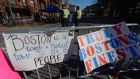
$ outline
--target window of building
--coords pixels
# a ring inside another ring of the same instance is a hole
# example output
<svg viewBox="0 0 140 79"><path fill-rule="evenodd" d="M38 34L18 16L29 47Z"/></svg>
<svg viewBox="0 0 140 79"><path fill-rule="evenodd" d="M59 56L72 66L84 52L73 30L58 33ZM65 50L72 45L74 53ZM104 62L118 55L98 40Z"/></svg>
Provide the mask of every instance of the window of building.
<svg viewBox="0 0 140 79"><path fill-rule="evenodd" d="M31 0L31 6L34 7L34 0Z"/></svg>
<svg viewBox="0 0 140 79"><path fill-rule="evenodd" d="M26 6L26 0L23 0L23 5Z"/></svg>
<svg viewBox="0 0 140 79"><path fill-rule="evenodd" d="M61 0L61 3L64 4L65 4L66 0Z"/></svg>
<svg viewBox="0 0 140 79"><path fill-rule="evenodd" d="M10 3L15 4L16 4L16 0L10 0Z"/></svg>

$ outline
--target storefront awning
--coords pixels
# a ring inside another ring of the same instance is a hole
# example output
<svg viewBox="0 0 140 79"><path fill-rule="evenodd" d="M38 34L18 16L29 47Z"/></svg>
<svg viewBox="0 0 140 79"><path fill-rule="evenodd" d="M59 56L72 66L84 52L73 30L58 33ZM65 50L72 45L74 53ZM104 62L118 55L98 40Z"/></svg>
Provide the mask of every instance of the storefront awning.
<svg viewBox="0 0 140 79"><path fill-rule="evenodd" d="M51 5L47 6L45 9L41 9L38 11L45 12L56 12L60 9L58 7L53 5Z"/></svg>

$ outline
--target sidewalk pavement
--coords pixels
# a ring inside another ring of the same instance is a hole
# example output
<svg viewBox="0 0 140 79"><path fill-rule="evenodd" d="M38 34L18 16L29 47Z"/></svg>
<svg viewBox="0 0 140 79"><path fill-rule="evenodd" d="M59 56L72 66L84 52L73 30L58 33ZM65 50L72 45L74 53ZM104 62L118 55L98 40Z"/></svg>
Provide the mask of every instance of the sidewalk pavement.
<svg viewBox="0 0 140 79"><path fill-rule="evenodd" d="M52 28L61 27L61 23L29 23L27 24L19 24L12 26L4 25L0 25L0 33L5 31L9 31L20 30L33 29L37 29L46 28L44 29L48 28ZM79 26L89 26L96 25L98 24L88 23L79 23ZM73 24L71 23L69 23L69 27L72 26L74 26L74 22Z"/></svg>

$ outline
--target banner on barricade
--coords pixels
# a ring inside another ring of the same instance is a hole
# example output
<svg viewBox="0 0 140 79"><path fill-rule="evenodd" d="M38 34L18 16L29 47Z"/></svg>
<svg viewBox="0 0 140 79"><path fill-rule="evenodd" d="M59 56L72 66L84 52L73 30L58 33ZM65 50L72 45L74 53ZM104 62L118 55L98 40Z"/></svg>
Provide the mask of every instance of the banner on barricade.
<svg viewBox="0 0 140 79"><path fill-rule="evenodd" d="M27 71L35 69L42 67L47 63L58 63L63 62L64 58L64 57L67 53L69 48L71 39L72 36L69 35L69 31L67 31L63 30L65 31L48 32L39 32L21 33L3 33L3 35L5 42L8 54L12 63L16 70L23 71Z"/></svg>
<svg viewBox="0 0 140 79"><path fill-rule="evenodd" d="M16 71L14 71L14 69L8 59L5 55L2 49L0 49L0 79L22 79Z"/></svg>
<svg viewBox="0 0 140 79"><path fill-rule="evenodd" d="M80 48L79 52L80 58L82 61L83 59L86 69L87 73L92 72L90 71L94 70L94 69L111 62L116 61L119 59L124 58L131 58L139 56L140 54L138 51L138 41L139 41L136 35L136 34L130 32L130 31L126 25L125 22L122 22L112 27L104 28L98 31L91 33L79 36L77 38Z"/></svg>

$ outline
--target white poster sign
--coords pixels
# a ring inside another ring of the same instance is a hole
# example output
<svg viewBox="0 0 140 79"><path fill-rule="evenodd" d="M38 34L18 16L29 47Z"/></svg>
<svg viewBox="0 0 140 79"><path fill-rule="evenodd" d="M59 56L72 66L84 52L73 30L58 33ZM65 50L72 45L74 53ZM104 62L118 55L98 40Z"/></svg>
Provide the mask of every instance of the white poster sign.
<svg viewBox="0 0 140 79"><path fill-rule="evenodd" d="M47 63L56 63L63 62L64 58L68 51L71 39L72 39L70 35L69 37L69 31L60 31L58 32L41 32L23 33L3 33L3 35L5 42L8 54L13 65L16 70L23 71L27 71L35 69L42 67Z"/></svg>

